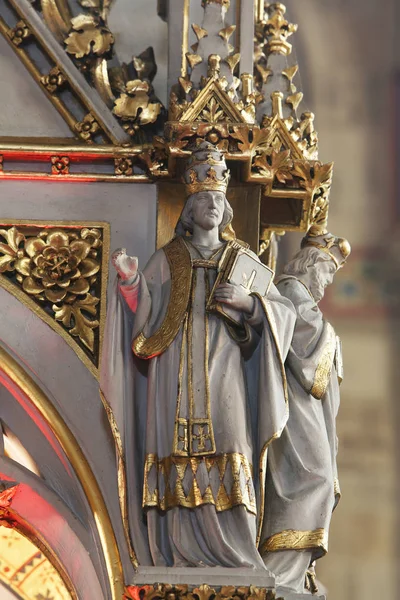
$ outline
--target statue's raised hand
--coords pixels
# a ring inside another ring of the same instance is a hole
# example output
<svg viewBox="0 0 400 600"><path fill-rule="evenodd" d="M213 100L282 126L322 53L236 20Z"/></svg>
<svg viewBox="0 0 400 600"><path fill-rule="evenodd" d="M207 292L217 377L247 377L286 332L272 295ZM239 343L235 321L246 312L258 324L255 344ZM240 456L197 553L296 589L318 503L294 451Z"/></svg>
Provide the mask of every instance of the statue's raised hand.
<svg viewBox="0 0 400 600"><path fill-rule="evenodd" d="M120 278L125 281L132 278L137 274L138 268L138 261L137 257L133 257L126 255L126 248L121 248L114 251L111 258L113 265L117 271Z"/></svg>

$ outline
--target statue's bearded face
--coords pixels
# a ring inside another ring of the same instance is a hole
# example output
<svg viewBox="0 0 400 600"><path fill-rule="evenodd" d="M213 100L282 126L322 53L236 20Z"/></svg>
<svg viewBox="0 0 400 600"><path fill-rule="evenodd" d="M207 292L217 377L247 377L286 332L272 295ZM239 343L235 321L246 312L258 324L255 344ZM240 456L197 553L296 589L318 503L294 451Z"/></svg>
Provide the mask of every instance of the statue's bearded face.
<svg viewBox="0 0 400 600"><path fill-rule="evenodd" d="M223 218L225 207L225 196L223 192L215 191L202 191L195 194L195 196L192 208L192 215L193 223L205 230L211 230L220 225Z"/></svg>
<svg viewBox="0 0 400 600"><path fill-rule="evenodd" d="M333 281L334 276L336 272L336 266L333 260L322 260L315 263L315 265L311 268L309 273L311 281L310 286L311 291L316 301L321 300L324 295L325 288L330 285Z"/></svg>

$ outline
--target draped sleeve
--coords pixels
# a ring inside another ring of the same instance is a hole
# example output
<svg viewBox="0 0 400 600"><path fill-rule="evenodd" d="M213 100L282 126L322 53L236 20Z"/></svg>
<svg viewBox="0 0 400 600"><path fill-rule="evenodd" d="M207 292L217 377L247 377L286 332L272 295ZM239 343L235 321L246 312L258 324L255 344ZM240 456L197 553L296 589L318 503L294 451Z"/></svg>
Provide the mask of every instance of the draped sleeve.
<svg viewBox="0 0 400 600"><path fill-rule="evenodd" d="M317 304L306 287L297 279L291 276L280 280L277 286L282 295L291 300L296 310L297 316L294 335L288 355L287 362L295 378L305 391L318 399L322 399L325 393L330 380L336 352L336 335L331 325L325 320Z"/></svg>

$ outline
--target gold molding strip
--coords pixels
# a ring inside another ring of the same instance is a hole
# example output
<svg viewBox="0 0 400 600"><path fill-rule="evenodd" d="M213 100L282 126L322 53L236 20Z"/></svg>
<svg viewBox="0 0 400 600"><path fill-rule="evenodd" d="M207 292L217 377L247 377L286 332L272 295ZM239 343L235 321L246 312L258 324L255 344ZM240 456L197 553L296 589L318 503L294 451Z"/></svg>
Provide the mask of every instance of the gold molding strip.
<svg viewBox="0 0 400 600"><path fill-rule="evenodd" d="M61 176L49 173L31 172L8 171L3 171L0 176L0 179L7 180L27 180L76 182L105 182L128 183L152 183L152 180L146 175L139 174L130 176L106 174L86 173L80 173L66 174Z"/></svg>
<svg viewBox="0 0 400 600"><path fill-rule="evenodd" d="M0 137L0 179L11 180L39 180L89 182L102 182L150 183L157 177L168 177L168 170L159 169L154 176L150 175L148 164L151 164L151 154L155 148L151 145L146 144L138 146L86 145L44 142L32 143L23 138L18 141L7 138L3 141ZM20 163L38 162L43 164L42 170L38 171L7 169L7 161L11 161L14 165ZM104 167L105 173L90 172L90 164L95 164ZM67 168L57 169L57 159L67 159ZM71 172L71 166L78 165L85 165L85 172ZM140 166L140 173L135 173L133 166ZM109 165L113 167L114 172L110 173Z"/></svg>
<svg viewBox="0 0 400 600"><path fill-rule="evenodd" d="M92 512L97 528L107 570L112 600L121 600L124 593L124 587L121 561L115 535L110 518L102 493L88 461L74 435L56 408L35 381L5 349L0 347L0 369L21 391L38 411L51 429L69 460L80 482Z"/></svg>
<svg viewBox="0 0 400 600"><path fill-rule="evenodd" d="M71 140L66 139L65 143L55 142L55 143L40 141L39 137L32 143L29 138L20 138L14 139L9 137L5 138L0 137L0 153L7 157L14 157L23 160L39 160L48 159L52 156L58 154L73 156L86 162L89 160L101 160L105 158L112 158L120 156L135 156L152 150L153 146L149 144L126 146L105 144L90 146L84 144L80 144L75 140Z"/></svg>

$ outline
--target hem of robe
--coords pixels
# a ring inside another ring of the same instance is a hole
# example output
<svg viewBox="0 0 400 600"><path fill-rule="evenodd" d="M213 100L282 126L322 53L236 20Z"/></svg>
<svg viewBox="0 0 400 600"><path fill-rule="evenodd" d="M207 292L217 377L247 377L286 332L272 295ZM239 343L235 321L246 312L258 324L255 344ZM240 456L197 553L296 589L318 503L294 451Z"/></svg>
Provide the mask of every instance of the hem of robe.
<svg viewBox="0 0 400 600"><path fill-rule="evenodd" d="M147 520L153 525L148 528L152 559L155 566L163 566L210 567L217 566L238 568L242 567L254 569L267 569L258 551L255 543L256 535L256 518L242 506L236 507L218 514L212 505L204 505L195 509L183 508L174 508L163 513L154 508L147 511ZM241 548L239 553L235 548Z"/></svg>

